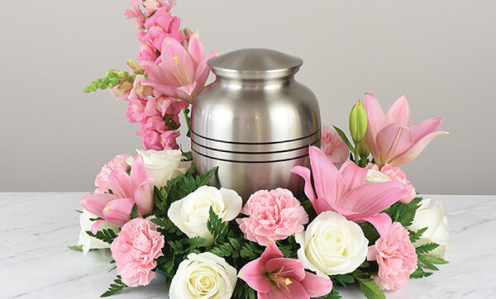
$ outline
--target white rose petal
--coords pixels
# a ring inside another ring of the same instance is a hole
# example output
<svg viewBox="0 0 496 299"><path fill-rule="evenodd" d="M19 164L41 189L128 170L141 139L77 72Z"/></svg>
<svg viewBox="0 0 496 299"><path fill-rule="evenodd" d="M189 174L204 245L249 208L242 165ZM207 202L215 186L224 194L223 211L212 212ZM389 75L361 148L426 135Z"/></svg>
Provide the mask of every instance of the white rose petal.
<svg viewBox="0 0 496 299"><path fill-rule="evenodd" d="M348 220L338 213L328 211L322 213L316 217L308 227L306 231L295 234L296 241L301 246L297 253L299 258L304 264L305 268L314 271L321 276L333 275L350 273L356 269L362 264L366 257L368 248L368 241L365 237L362 230L359 225Z"/></svg>
<svg viewBox="0 0 496 299"><path fill-rule="evenodd" d="M447 218L444 214L441 202L436 200L432 208L429 208L431 198L426 198L420 203L420 207L417 209L414 220L409 229L413 231L417 231L423 228L428 227L428 228L423 234L421 238L413 244L417 247L424 244L433 242L439 244L440 246L429 253L429 254L440 258L445 259L447 249L449 249L451 242L451 234L449 230Z"/></svg>
<svg viewBox="0 0 496 299"><path fill-rule="evenodd" d="M231 221L240 213L242 205L242 199L235 191L223 188L219 189L207 186L202 186L195 191L184 198L171 204L168 212L168 216L177 227L190 238L197 237L201 237L206 239L204 246L208 246L213 242L213 238L207 228L207 224L209 217L210 207L221 218L225 221Z"/></svg>
<svg viewBox="0 0 496 299"><path fill-rule="evenodd" d="M387 182L390 180L389 176L386 175L379 171L371 169L369 169L367 173L366 182L366 184L380 183Z"/></svg>
<svg viewBox="0 0 496 299"><path fill-rule="evenodd" d="M230 265L223 259L211 253L207 253L195 254L193 253L188 255L187 259L181 262L176 273L171 282L170 295L170 299L191 299L196 298L223 299L227 299L231 298L237 279L237 272L235 268Z"/></svg>
<svg viewBox="0 0 496 299"><path fill-rule="evenodd" d="M154 185L158 187L164 186L168 180L186 172L189 168L191 164L190 162L181 162L182 156L182 152L179 150L165 150L161 151L149 150L137 150L138 154L142 155L144 164L147 174L154 176ZM132 165L133 158L131 156L126 163Z"/></svg>
<svg viewBox="0 0 496 299"><path fill-rule="evenodd" d="M93 237L90 237L85 231L90 231L94 221L89 220L97 218L97 216L89 212L84 208L80 216L80 223L81 229L79 237L78 245L83 245L82 249L84 254L88 253L90 249L101 249L110 247L107 243ZM106 229L112 229L116 232L118 232L118 228L114 225L107 222L103 222L99 227L99 230Z"/></svg>

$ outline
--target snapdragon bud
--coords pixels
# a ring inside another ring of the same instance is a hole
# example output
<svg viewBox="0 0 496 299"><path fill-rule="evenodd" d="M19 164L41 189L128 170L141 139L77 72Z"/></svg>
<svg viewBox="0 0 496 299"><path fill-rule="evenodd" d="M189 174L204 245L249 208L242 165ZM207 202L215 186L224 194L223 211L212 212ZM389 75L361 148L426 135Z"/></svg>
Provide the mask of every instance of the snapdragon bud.
<svg viewBox="0 0 496 299"><path fill-rule="evenodd" d="M359 99L354 105L350 113L349 120L349 127L352 138L355 144L359 143L364 139L367 129L368 122L365 108L363 102Z"/></svg>
<svg viewBox="0 0 496 299"><path fill-rule="evenodd" d="M137 62L133 59L130 59L127 63L128 66L132 69L135 74L144 74L145 71L143 67Z"/></svg>

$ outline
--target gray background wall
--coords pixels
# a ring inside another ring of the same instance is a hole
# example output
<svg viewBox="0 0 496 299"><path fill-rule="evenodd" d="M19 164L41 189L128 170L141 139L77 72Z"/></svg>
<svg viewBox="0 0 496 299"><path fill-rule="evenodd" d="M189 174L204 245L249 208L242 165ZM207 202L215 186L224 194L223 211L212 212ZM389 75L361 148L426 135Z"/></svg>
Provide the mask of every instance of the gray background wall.
<svg viewBox="0 0 496 299"><path fill-rule="evenodd" d="M319 99L324 123L347 128L347 115L353 103L367 92L376 94L384 107L388 108L396 98L404 94L409 98L413 112L412 124L436 115L444 118L441 129L450 131L450 135L438 137L419 158L403 167L419 192L434 194L496 194L495 174L492 170L496 151L495 130L496 54L496 2L477 0L364 1L226 0L179 0L172 13L180 17L184 26L199 30L207 51L215 50L222 53L245 47L268 47L302 57L305 62L296 79L313 89ZM137 32L134 22L126 20L123 13L131 4L125 0L92 0L78 1L47 0L43 1L8 1L3 3L0 21L1 56L0 83L2 92L0 104L0 191L92 191L94 178L102 165L119 153L133 153L140 145L140 139L134 132L139 128L126 122L126 102L116 102L107 91L84 95L81 90L94 79L101 76L111 67L125 69L127 60L136 57L140 43L134 37Z"/></svg>

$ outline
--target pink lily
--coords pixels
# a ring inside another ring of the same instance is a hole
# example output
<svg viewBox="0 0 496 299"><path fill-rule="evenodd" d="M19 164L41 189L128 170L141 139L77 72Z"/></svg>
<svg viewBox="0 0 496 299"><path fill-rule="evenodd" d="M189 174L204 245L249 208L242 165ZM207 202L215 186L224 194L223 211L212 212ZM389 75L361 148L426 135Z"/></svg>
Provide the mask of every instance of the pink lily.
<svg viewBox="0 0 496 299"><path fill-rule="evenodd" d="M270 241L260 258L250 262L241 269L238 275L243 280L252 288L258 292L258 299L291 299L296 298L301 299L305 299L323 296L328 294L332 289L332 280L318 276L304 270L304 266L301 261L284 257L273 241Z"/></svg>
<svg viewBox="0 0 496 299"><path fill-rule="evenodd" d="M311 182L311 174L310 169L300 166L296 166L291 171L301 176L305 181L304 192L311 202L317 214L327 211L333 211L338 213L350 220L358 223L369 222L375 226L381 236L386 237L390 234L392 222L391 218L385 213L381 212L399 200L406 192L404 185L398 182L391 182L370 184L366 184L367 169L361 168L350 161L345 162L339 171L335 166L318 147L311 146L309 151L314 183L317 196L316 198Z"/></svg>
<svg viewBox="0 0 496 299"><path fill-rule="evenodd" d="M199 33L197 31L190 37L187 50L182 46L180 42L173 38L167 36L163 41L161 49L161 61L159 65L149 61L141 62L148 75L148 79L143 81L144 84L151 86L168 96L183 99L192 102L197 96L203 88L208 77L210 70L207 64L207 60L219 54L212 51L207 57L203 57L204 48L202 43L199 38Z"/></svg>
<svg viewBox="0 0 496 299"><path fill-rule="evenodd" d="M104 219L95 222L92 228L92 232L96 232L100 224L105 221L109 222L121 228L130 218L132 207L136 204L140 215L147 215L153 213L153 176L147 176L142 156L138 155L134 160L132 166L131 171L129 176L123 169L118 168L111 172L109 176L109 186L114 194L100 193L90 194L82 197L81 203L85 209L99 217Z"/></svg>
<svg viewBox="0 0 496 299"><path fill-rule="evenodd" d="M365 140L374 158L375 162L380 168L387 163L393 166L399 166L415 159L430 142L436 137L443 134L449 134L445 131L436 131L442 120L441 118L431 118L423 121L413 126L410 126L411 116L410 106L408 100L405 96L399 97L390 108L386 115L375 96L371 94L366 94L365 99L365 104L368 120L368 126Z"/></svg>

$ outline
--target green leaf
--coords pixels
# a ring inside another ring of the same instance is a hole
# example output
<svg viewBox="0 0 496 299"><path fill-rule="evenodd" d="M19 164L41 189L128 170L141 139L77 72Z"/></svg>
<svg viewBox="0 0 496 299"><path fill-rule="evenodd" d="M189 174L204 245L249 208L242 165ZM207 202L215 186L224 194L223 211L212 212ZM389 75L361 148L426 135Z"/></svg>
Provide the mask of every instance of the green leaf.
<svg viewBox="0 0 496 299"><path fill-rule="evenodd" d="M79 210L74 210L79 213L83 213L83 211Z"/></svg>
<svg viewBox="0 0 496 299"><path fill-rule="evenodd" d="M439 247L439 245L435 243L428 243L421 245L418 247L416 247L416 251L417 255L419 255L423 253L427 253L430 252L438 247Z"/></svg>
<svg viewBox="0 0 496 299"><path fill-rule="evenodd" d="M423 234L428 228L429 227L425 227L415 232L410 232L410 241L413 243L419 240Z"/></svg>
<svg viewBox="0 0 496 299"><path fill-rule="evenodd" d="M430 270L439 270L427 257L426 259L427 255L418 255L418 259L422 264L424 267Z"/></svg>
<svg viewBox="0 0 496 299"><path fill-rule="evenodd" d="M418 267L410 276L410 278L415 279L427 277L432 275L434 273L430 272L426 272L420 267Z"/></svg>
<svg viewBox="0 0 496 299"><path fill-rule="evenodd" d="M335 280L339 283L345 287L346 287L347 284L351 284L355 282L355 279L350 275L335 275L330 278L334 280Z"/></svg>
<svg viewBox="0 0 496 299"><path fill-rule="evenodd" d="M219 167L215 167L213 168L207 172L199 175L199 176L196 177L196 183L197 187L200 187L208 184L210 180L217 171Z"/></svg>
<svg viewBox="0 0 496 299"><path fill-rule="evenodd" d="M434 264L448 264L449 262L443 259L430 255L422 255L424 260L428 261Z"/></svg>
<svg viewBox="0 0 496 299"><path fill-rule="evenodd" d="M139 214L137 204L134 204L131 211L130 217L131 221L133 219L139 218Z"/></svg>
<svg viewBox="0 0 496 299"><path fill-rule="evenodd" d="M108 290L100 296L102 298L111 296L120 292L125 288L128 286L121 281L121 276L118 275L116 279L114 280L114 284L111 284Z"/></svg>
<svg viewBox="0 0 496 299"><path fill-rule="evenodd" d="M218 216L214 211L212 206L210 206L209 214L209 218L207 222L207 228L213 237L214 242L213 244L220 244L225 241L224 240L228 232L228 227L222 218L218 217Z"/></svg>
<svg viewBox="0 0 496 299"><path fill-rule="evenodd" d="M83 245L74 245L72 246L66 246L70 249L74 251L82 252L83 251L82 247L83 249Z"/></svg>
<svg viewBox="0 0 496 299"><path fill-rule="evenodd" d="M117 236L115 232L111 229L103 229L94 234L90 231L86 231L87 234L92 237L96 238L105 242L109 244L111 244L113 241Z"/></svg>
<svg viewBox="0 0 496 299"><path fill-rule="evenodd" d="M356 277L357 282L358 280L359 286L360 288L366 297L366 298L371 299L384 299L386 298L383 291L379 288L379 287L372 279L363 277Z"/></svg>
<svg viewBox="0 0 496 299"><path fill-rule="evenodd" d="M330 293L322 297L322 299L339 299L343 297L340 295L338 290L334 287L333 287Z"/></svg>
<svg viewBox="0 0 496 299"><path fill-rule="evenodd" d="M333 126L336 131L339 135L343 141L348 147L351 152L354 152L354 149L350 142L343 131L339 128L335 126Z"/></svg>
<svg viewBox="0 0 496 299"><path fill-rule="evenodd" d="M192 153L191 151L187 152L183 152L182 156L182 158L183 156L182 161L191 161L193 160Z"/></svg>
<svg viewBox="0 0 496 299"><path fill-rule="evenodd" d="M255 299L258 297L257 296L254 290L246 284L246 282L240 279L238 279L234 290L232 298L241 299Z"/></svg>
<svg viewBox="0 0 496 299"><path fill-rule="evenodd" d="M264 250L261 246L253 242L249 241L248 241L243 244L243 245L240 252L240 256L247 259L252 260L257 258L261 255Z"/></svg>

